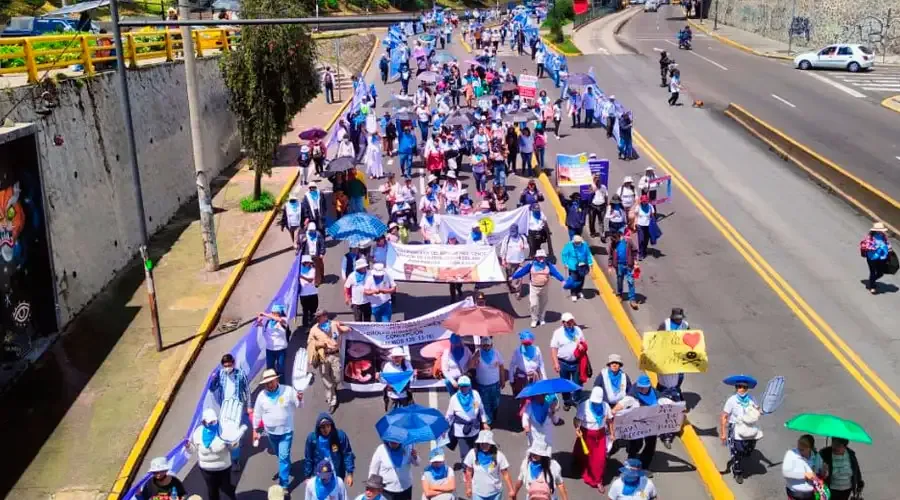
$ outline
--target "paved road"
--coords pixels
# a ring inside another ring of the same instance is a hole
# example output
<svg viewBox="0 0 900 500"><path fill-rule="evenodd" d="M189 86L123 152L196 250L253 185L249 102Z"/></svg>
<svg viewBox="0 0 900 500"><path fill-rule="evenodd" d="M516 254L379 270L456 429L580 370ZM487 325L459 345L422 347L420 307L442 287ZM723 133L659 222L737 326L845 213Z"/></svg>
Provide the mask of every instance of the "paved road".
<svg viewBox="0 0 900 500"><path fill-rule="evenodd" d="M621 31L620 37L648 58L658 60L660 50L666 50L679 64L688 94L704 101L709 108L720 110L733 101L896 199L900 199L900 144L896 139L900 134L900 116L880 106L880 100L900 92L900 67L877 67L874 71L856 74L840 71L801 71L792 69L788 62L754 56L719 42L699 32L695 34L694 51L678 51L674 34L685 25L680 6L665 6L657 13L641 13L631 19Z"/></svg>
<svg viewBox="0 0 900 500"><path fill-rule="evenodd" d="M594 67L602 88L634 111L637 130L677 169L772 267L882 380L900 380L896 301L896 286L888 282L881 295L870 296L859 281L865 277L865 267L857 252L857 242L872 223L785 166L714 109L671 108L666 104L667 94L659 85L656 56L633 55L629 56L589 56L569 61L573 72ZM749 480L733 489L739 498L768 499L784 496L779 464L785 450L799 436L783 429L783 422L793 414L810 411L830 412L858 420L874 435L876 446L856 446L867 477L867 498L884 499L897 498L891 483L900 453L890 444L900 437L899 424L861 386L747 261L687 198L682 185L677 183L673 202L660 211L668 215L662 223L663 236L659 257L646 261L639 291L649 300L632 318L639 329L648 330L674 305L685 307L690 323L705 330L711 358L708 375L688 377L687 386L699 402L691 417L716 462L723 468L728 454L717 442L715 429L721 405L730 391L718 381L732 372L748 372L765 381L777 374L787 377L788 400L776 415L762 419L765 433ZM598 155L615 158L612 143L578 130L561 141L599 148ZM641 159L627 164L613 160L611 179L618 185L623 175L638 173L647 165L657 164L645 150ZM730 74L738 68L729 60L722 59ZM695 58L678 52L679 60ZM886 406L896 414L896 403Z"/></svg>
<svg viewBox="0 0 900 500"><path fill-rule="evenodd" d="M548 325L534 329L543 350L548 353L550 336L562 312L573 312L583 326L597 369L609 353L619 353L625 358L628 372L636 376L636 362L592 286L585 290L586 299L573 304L560 288L551 289ZM249 318L265 307L290 265L292 256L287 236L274 229L267 233L257 254L256 264L247 271L223 314L224 318ZM150 458L164 452L182 437L207 374L217 363L220 357L246 329L210 339L187 378L161 428L141 469L146 470ZM344 392L341 396L341 404L335 416L338 425L348 433L357 455L357 483L350 491L354 495L362 492L361 486L372 452L379 442L372 426L383 412L381 397L364 398ZM706 497L706 492L680 444L677 440L672 450L660 449L653 465L656 475L655 481L667 498L693 500ZM402 283L394 310L394 319L399 320L417 317L449 302L447 285ZM244 448L250 456L238 480L238 491L241 498L263 498L276 468L276 459L266 451ZM316 384L306 394L305 407L298 411L292 457L294 461L294 498L303 494L300 475L304 436L309 432L316 415L326 409L320 385ZM524 436L518 430L512 398L504 396L496 438L512 464L511 472L516 475L526 449ZM340 288L335 285L339 257L347 250L342 244L330 248L326 257L327 283L320 290L320 302L344 321L352 318L344 305ZM495 286L485 290L490 304L515 312L517 330L528 327L527 300L512 301L503 286ZM564 415L566 426L557 428L555 439L561 444L554 454L569 471L570 445L574 439L571 412ZM544 204L554 232L554 249L562 249L566 232L558 223L548 202ZM430 404L443 410L448 403L444 391L416 395L419 404ZM206 491L197 469L193 465L184 474L189 490L202 492ZM575 479L567 481L571 498L588 497L597 494ZM513 335L499 338L496 347L507 359L518 342ZM305 343L305 332L298 332L292 339L291 352ZM514 176L510 182L517 187L510 195L516 196L524 180ZM379 85L381 99L400 86L392 84L388 90ZM382 200L377 196L372 206L384 217ZM553 147L578 148L570 141L563 141ZM613 471L617 461L625 460L622 451L613 458ZM468 58L455 46L452 52L462 59ZM395 158L388 170L396 171L399 163ZM422 455L427 452L423 444L419 450ZM377 68L368 75L374 80ZM413 495L421 494L418 485Z"/></svg>

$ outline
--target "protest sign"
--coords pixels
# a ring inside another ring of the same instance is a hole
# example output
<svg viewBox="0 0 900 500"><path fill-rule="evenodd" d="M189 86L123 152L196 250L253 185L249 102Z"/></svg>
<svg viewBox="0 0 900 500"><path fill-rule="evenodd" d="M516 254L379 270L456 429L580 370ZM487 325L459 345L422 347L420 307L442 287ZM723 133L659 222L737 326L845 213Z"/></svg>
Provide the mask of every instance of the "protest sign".
<svg viewBox="0 0 900 500"><path fill-rule="evenodd" d="M406 346L408 353L408 359L415 374L415 380L410 381L409 386L414 389L419 388L443 387L443 380L436 375L435 366L439 367L441 354L449 347L449 338L452 332L441 325L454 310L463 307L470 307L474 305L470 297L465 300L449 305L425 315L409 320L389 323L355 322L344 323L352 330L341 336L342 342L341 356L343 380L354 392L380 392L385 386L377 380L376 375L389 360L390 349L395 346Z"/></svg>
<svg viewBox="0 0 900 500"><path fill-rule="evenodd" d="M642 343L642 352L640 358L640 369L654 372L658 374L701 373L706 371L708 366L708 360L703 332L699 330L679 330L675 331L667 331L645 332Z"/></svg>
<svg viewBox="0 0 900 500"><path fill-rule="evenodd" d="M680 431L684 420L686 407L684 402L667 404L660 404L649 406L641 406L619 412L615 418L615 436L617 440L630 440L670 433L676 433Z"/></svg>
<svg viewBox="0 0 900 500"><path fill-rule="evenodd" d="M442 245L438 244L420 245L409 245L390 243L387 250L386 267L393 280L423 282L452 282L459 283L504 282L506 279L493 246L472 244L464 245Z"/></svg>
<svg viewBox="0 0 900 500"><path fill-rule="evenodd" d="M509 232L511 226L518 226L520 234L527 234L528 207L521 207L511 211L496 212L488 214L458 215L440 215L439 228L442 241L446 241L450 234L455 235L460 243L465 244L469 242L473 225L477 223L481 229L483 235L487 237L490 245L498 245Z"/></svg>
<svg viewBox="0 0 900 500"><path fill-rule="evenodd" d="M672 196L672 179L670 175L666 175L664 176L656 177L649 181L649 190L657 192L655 198L650 201L654 205L662 204L670 200Z"/></svg>
<svg viewBox="0 0 900 500"><path fill-rule="evenodd" d="M592 178L596 175L600 177L601 184L608 188L610 163L608 159L589 159L588 164ZM593 180L588 185L581 185L579 190L582 200L589 201L593 196L592 190Z"/></svg>
<svg viewBox="0 0 900 500"><path fill-rule="evenodd" d="M573 155L557 154L557 186L562 187L577 187L582 185L591 184L592 179L587 152Z"/></svg>
<svg viewBox="0 0 900 500"><path fill-rule="evenodd" d="M518 76L518 91L521 98L526 99L535 99L537 95L538 79L536 76L523 74Z"/></svg>

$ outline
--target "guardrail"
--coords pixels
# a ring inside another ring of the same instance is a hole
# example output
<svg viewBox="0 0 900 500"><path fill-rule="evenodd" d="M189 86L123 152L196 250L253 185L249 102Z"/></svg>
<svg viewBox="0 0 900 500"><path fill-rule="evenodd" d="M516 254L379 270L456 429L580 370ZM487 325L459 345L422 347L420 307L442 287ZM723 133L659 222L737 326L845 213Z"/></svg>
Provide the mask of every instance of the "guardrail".
<svg viewBox="0 0 900 500"><path fill-rule="evenodd" d="M26 74L29 83L38 83L40 76L38 72L55 69L65 69L74 65L80 65L85 75L93 75L98 71L115 68L116 60L112 34L78 34L12 38L0 38L0 75L17 74ZM139 61L153 59L172 61L184 50L181 30L152 31L136 31L123 34L124 59L129 68L137 67ZM240 31L235 29L199 29L192 31L196 56L202 57L212 51L229 51L239 43Z"/></svg>
<svg viewBox="0 0 900 500"><path fill-rule="evenodd" d="M573 28L578 29L590 22L601 17L614 13L616 10L616 5L607 5L595 6L592 4L591 8L583 14L576 14L573 21Z"/></svg>

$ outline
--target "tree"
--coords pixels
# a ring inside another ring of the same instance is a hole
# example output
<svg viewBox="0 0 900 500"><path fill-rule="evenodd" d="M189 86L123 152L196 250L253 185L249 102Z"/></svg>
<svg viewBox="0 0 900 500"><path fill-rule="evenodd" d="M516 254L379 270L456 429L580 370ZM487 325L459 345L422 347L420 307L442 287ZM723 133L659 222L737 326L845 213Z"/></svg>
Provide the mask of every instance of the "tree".
<svg viewBox="0 0 900 500"><path fill-rule="evenodd" d="M548 14L544 24L549 28L551 39L553 43L562 43L564 40L564 34L562 30L563 21L559 16L556 9L551 9Z"/></svg>
<svg viewBox="0 0 900 500"><path fill-rule="evenodd" d="M243 145L255 174L253 200L258 200L262 192L261 186L262 174L271 175L275 153L293 117L318 94L320 89L316 67L316 45L303 25L249 25L242 28L240 43L236 49L224 55L220 61L220 68L229 93L229 106L237 118ZM247 19L285 17L308 17L308 6L297 2L285 2L278 0L242 0L241 16Z"/></svg>
<svg viewBox="0 0 900 500"><path fill-rule="evenodd" d="M46 0L26 0L26 4L30 7L33 16L37 16L40 11L46 3Z"/></svg>

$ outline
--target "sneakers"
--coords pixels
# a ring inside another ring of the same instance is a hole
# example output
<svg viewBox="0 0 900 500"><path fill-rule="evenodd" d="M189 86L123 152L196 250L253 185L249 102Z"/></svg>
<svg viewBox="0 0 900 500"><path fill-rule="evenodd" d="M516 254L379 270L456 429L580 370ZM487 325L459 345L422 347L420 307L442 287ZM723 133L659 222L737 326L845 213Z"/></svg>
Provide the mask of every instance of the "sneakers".
<svg viewBox="0 0 900 500"><path fill-rule="evenodd" d="M580 299L584 299L584 294L580 292L579 291L578 298Z"/></svg>
<svg viewBox="0 0 900 500"><path fill-rule="evenodd" d="M538 322L536 321L532 321L530 325L533 328L538 326Z"/></svg>
<svg viewBox="0 0 900 500"><path fill-rule="evenodd" d="M741 483L742 485L744 480L743 476L744 475L735 475L734 478L736 483L740 485Z"/></svg>
<svg viewBox="0 0 900 500"><path fill-rule="evenodd" d="M539 322L539 326L540 324L541 326L546 324L546 321L543 319L542 318Z"/></svg>
<svg viewBox="0 0 900 500"><path fill-rule="evenodd" d="M574 295L571 296L571 301L573 302L577 302L577 301L579 297Z"/></svg>
<svg viewBox="0 0 900 500"><path fill-rule="evenodd" d="M630 301L630 307L634 310L638 310L639 308L639 306L637 302L635 301Z"/></svg>

